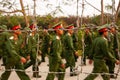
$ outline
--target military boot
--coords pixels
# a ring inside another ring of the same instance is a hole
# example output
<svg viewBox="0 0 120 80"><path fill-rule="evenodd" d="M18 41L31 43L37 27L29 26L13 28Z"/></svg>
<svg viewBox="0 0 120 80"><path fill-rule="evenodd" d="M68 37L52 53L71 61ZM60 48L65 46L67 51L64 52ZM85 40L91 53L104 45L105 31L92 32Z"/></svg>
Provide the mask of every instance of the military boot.
<svg viewBox="0 0 120 80"><path fill-rule="evenodd" d="M76 72L77 68L70 68L70 76L77 76L79 74Z"/></svg>
<svg viewBox="0 0 120 80"><path fill-rule="evenodd" d="M110 78L116 79L117 77L118 76L112 75L110 75Z"/></svg>
<svg viewBox="0 0 120 80"><path fill-rule="evenodd" d="M41 78L41 75L39 75L39 72L33 72L33 77L37 78Z"/></svg>
<svg viewBox="0 0 120 80"><path fill-rule="evenodd" d="M39 75L39 68L37 67L33 67L33 72L34 70L33 75L33 77L37 78L41 78L41 75Z"/></svg>
<svg viewBox="0 0 120 80"><path fill-rule="evenodd" d="M72 67L71 69L70 67L70 76L74 76L73 71Z"/></svg>

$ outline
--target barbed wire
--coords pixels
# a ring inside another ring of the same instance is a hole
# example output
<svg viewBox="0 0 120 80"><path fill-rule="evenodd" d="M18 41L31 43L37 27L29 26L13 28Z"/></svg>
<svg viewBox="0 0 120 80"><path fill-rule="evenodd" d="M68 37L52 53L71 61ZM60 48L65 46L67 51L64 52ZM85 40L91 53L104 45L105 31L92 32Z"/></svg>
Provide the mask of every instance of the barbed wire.
<svg viewBox="0 0 120 80"><path fill-rule="evenodd" d="M119 77L120 75L119 73L113 73L114 74L108 73L94 73L90 72L92 73L86 72L84 72L80 70L78 70L71 72L57 72L43 71L33 71L31 70L32 71L28 70L15 69L0 69L0 72L9 71L17 71L29 73L37 72L44 73L49 73L58 74L62 74L67 73L65 74L75 73L75 71L78 75L81 74L90 74L103 75L117 75L118 74Z"/></svg>
<svg viewBox="0 0 120 80"><path fill-rule="evenodd" d="M77 76L79 76L80 74L95 74L95 75L117 75L117 76L120 76L119 72L117 72L113 74L110 74L110 73L88 73L88 72L83 72L82 64L80 64L76 67L76 70L72 72L50 72L50 71L30 71L30 70L21 70L21 69L14 69L13 67L12 69L0 69L0 72L5 72L5 71L20 71L20 72L33 73L33 72L40 72L40 73L53 73L53 74L64 74L65 73L65 74L75 73L76 72L78 74ZM83 28L75 28L75 29L62 29L62 30L67 31L67 30L84 30L86 27ZM0 32L5 32L6 31L6 32L13 32L18 30L0 30ZM21 32L31 32L35 30L21 30ZM44 29L39 29L39 30L36 30L37 32L44 31ZM47 29L48 31L55 31L54 29ZM79 67L81 67L81 69L80 70L78 70ZM39 48L37 48L38 50ZM61 30L61 29L60 29ZM38 52L38 51L37 51ZM38 54L37 55L38 55ZM81 61L82 61L82 60ZM82 62L81 63L82 63ZM79 80L79 79L78 80Z"/></svg>
<svg viewBox="0 0 120 80"><path fill-rule="evenodd" d="M56 29L59 30L65 30L63 31L72 30L84 30L86 27L82 28L78 28L70 29L61 28L63 29ZM27 32L38 31L36 32L44 31L44 29L39 29L35 30L19 30L22 32ZM18 30L0 30L0 31L13 32ZM47 29L45 30L52 31L57 31L54 29ZM92 29L92 28L91 27L91 29Z"/></svg>

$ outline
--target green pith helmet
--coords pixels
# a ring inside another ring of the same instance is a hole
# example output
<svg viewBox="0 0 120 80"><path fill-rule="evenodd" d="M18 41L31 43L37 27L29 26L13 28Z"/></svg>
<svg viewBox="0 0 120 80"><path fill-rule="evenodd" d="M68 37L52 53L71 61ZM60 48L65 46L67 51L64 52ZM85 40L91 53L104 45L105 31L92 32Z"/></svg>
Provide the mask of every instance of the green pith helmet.
<svg viewBox="0 0 120 80"><path fill-rule="evenodd" d="M109 24L104 24L106 25L99 26L97 30L99 31L97 32L104 32L108 30Z"/></svg>
<svg viewBox="0 0 120 80"><path fill-rule="evenodd" d="M70 25L69 25L65 28L68 29L74 29L74 25L72 24Z"/></svg>
<svg viewBox="0 0 120 80"><path fill-rule="evenodd" d="M101 26L98 26L98 30L97 28L98 31L104 28L108 28L109 26L109 24L105 24Z"/></svg>
<svg viewBox="0 0 120 80"><path fill-rule="evenodd" d="M56 29L63 28L62 23L60 22L56 24L52 27L52 28L56 30Z"/></svg>
<svg viewBox="0 0 120 80"><path fill-rule="evenodd" d="M110 28L116 28L114 29L118 30L118 26L114 24L112 24L111 23Z"/></svg>

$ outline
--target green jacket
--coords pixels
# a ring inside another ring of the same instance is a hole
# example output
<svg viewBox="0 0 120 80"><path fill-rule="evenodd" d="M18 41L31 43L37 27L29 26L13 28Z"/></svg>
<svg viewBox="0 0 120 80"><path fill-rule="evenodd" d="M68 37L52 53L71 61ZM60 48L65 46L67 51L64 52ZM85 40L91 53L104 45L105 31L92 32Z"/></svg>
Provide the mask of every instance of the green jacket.
<svg viewBox="0 0 120 80"><path fill-rule="evenodd" d="M62 60L61 56L62 52L62 46L61 39L56 35L55 35L52 40L50 48L50 56L57 62L58 62L62 64Z"/></svg>
<svg viewBox="0 0 120 80"><path fill-rule="evenodd" d="M18 36L18 40L15 41L14 39L11 39L11 41L14 46L16 51L20 56L24 56L24 53L22 51L23 39L22 34L21 34L19 35ZM11 37L13 37L12 35Z"/></svg>
<svg viewBox="0 0 120 80"><path fill-rule="evenodd" d="M27 47L27 51L29 55L30 55L32 60L36 60L37 56L37 49L38 45L37 47L38 41L38 37L39 35L37 33L33 36L30 34L28 38L28 44L26 45Z"/></svg>
<svg viewBox="0 0 120 80"><path fill-rule="evenodd" d="M115 62L116 60L115 56L114 58L113 56L109 51L108 47L108 43L107 39L101 36L99 37L97 37L93 42L92 48L90 54L89 58L92 59L99 59L103 60L107 59L111 60Z"/></svg>
<svg viewBox="0 0 120 80"><path fill-rule="evenodd" d="M92 39L92 35L89 31L89 33L85 33L84 38L85 50L85 52L84 53L88 55L91 49L93 40Z"/></svg>
<svg viewBox="0 0 120 80"><path fill-rule="evenodd" d="M20 62L20 57L17 53L14 46L13 45L10 40L10 33L6 32L2 32L2 34L0 34L1 35L3 36L1 36L2 42L1 46L2 45L0 48L2 49L2 53L3 61L4 65L14 65L19 62Z"/></svg>
<svg viewBox="0 0 120 80"><path fill-rule="evenodd" d="M74 46L73 45L73 41L72 36L68 33L66 33L64 37L64 43L63 41L64 47L65 49L70 50L73 52L75 52Z"/></svg>
<svg viewBox="0 0 120 80"><path fill-rule="evenodd" d="M76 51L77 49L78 51L78 36L77 32L74 32L72 36L73 41L73 45Z"/></svg>
<svg viewBox="0 0 120 80"><path fill-rule="evenodd" d="M114 35L113 34L109 32L107 39L108 39L108 48L109 50L112 54L113 55L115 56L113 51L113 47Z"/></svg>
<svg viewBox="0 0 120 80"><path fill-rule="evenodd" d="M50 48L50 43L51 35L50 37L49 33L46 33L43 37L42 41L42 45L41 50L42 52L48 54L49 53L48 49Z"/></svg>
<svg viewBox="0 0 120 80"><path fill-rule="evenodd" d="M115 50L118 49L119 51L119 44L120 46L119 42L118 38L119 39L118 35L119 36L118 32L115 32L113 35L113 39L114 37L113 42L113 48L114 54L117 59L120 59L119 53Z"/></svg>
<svg viewBox="0 0 120 80"><path fill-rule="evenodd" d="M118 37L118 32L116 32L112 35L114 35L113 46L113 50L118 49L119 42Z"/></svg>

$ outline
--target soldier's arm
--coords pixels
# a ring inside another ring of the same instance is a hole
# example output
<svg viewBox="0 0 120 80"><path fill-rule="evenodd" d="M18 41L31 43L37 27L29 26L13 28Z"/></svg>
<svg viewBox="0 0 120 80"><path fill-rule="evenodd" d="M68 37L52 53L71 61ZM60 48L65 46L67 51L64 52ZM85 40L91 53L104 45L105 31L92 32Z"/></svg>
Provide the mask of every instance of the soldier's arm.
<svg viewBox="0 0 120 80"><path fill-rule="evenodd" d="M116 62L118 60L109 52L108 45L107 41L104 41L102 45L102 50L104 54L108 59L113 61Z"/></svg>
<svg viewBox="0 0 120 80"><path fill-rule="evenodd" d="M73 37L67 36L67 37L66 40L67 38L66 42L68 46L68 49L73 50L75 53L75 50L73 46L73 42L71 38Z"/></svg>
<svg viewBox="0 0 120 80"><path fill-rule="evenodd" d="M53 55L55 55L55 57L60 61L58 62L62 63L62 60L61 55L59 51L60 47L59 42L59 40L55 40L52 45L53 51Z"/></svg>
<svg viewBox="0 0 120 80"><path fill-rule="evenodd" d="M5 43L5 47L8 52L8 56L9 55L14 58L14 57L19 59L19 61L21 57L17 54L13 46L10 41L6 41Z"/></svg>

